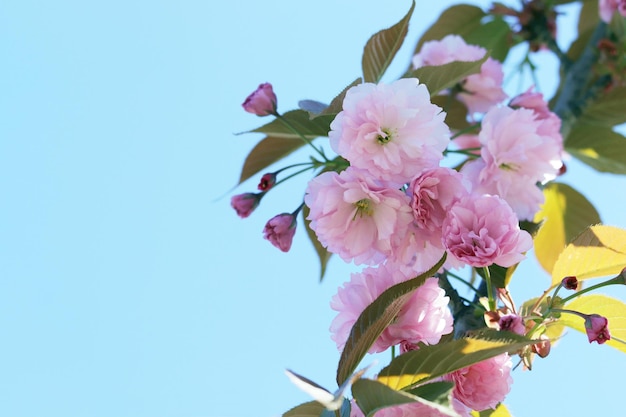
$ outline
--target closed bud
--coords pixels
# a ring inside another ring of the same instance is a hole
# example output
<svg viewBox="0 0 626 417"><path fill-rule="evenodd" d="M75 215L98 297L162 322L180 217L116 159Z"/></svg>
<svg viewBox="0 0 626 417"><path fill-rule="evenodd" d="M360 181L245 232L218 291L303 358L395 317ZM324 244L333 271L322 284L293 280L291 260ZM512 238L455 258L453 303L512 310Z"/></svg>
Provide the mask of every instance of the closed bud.
<svg viewBox="0 0 626 417"><path fill-rule="evenodd" d="M608 327L608 319L604 317L597 314L592 314L590 315L586 315L585 320L585 329L590 343L595 342L602 344L611 339L610 333Z"/></svg>
<svg viewBox="0 0 626 417"><path fill-rule="evenodd" d="M567 289L572 290L577 290L578 288L578 281L576 276L567 276L562 279L562 286Z"/></svg>
<svg viewBox="0 0 626 417"><path fill-rule="evenodd" d="M248 217L254 210L258 206L263 194L263 193L245 193L236 195L231 198L231 205L236 211L238 216L242 218Z"/></svg>
<svg viewBox="0 0 626 417"><path fill-rule="evenodd" d="M258 185L258 189L261 191L267 191L271 189L276 183L276 179L277 177L275 173L267 173L262 176L262 177Z"/></svg>
<svg viewBox="0 0 626 417"><path fill-rule="evenodd" d="M270 83L263 83L251 94L246 99L242 105L245 111L260 116L266 116L272 114L276 114L277 104L277 99L272 86Z"/></svg>
<svg viewBox="0 0 626 417"><path fill-rule="evenodd" d="M297 224L295 215L287 213L282 213L269 220L265 226L264 231L264 237L283 252L288 252L292 244L293 238L295 234Z"/></svg>

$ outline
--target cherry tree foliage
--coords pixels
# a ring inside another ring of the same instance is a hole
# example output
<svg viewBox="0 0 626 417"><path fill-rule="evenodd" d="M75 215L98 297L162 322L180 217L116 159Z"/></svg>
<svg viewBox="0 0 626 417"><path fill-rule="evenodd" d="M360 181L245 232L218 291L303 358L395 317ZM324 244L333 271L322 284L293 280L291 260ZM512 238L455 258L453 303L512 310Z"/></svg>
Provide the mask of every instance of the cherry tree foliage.
<svg viewBox="0 0 626 417"><path fill-rule="evenodd" d="M567 327L585 333L590 343L605 344L626 353L626 303L595 292L605 286L626 284L626 230L600 223L597 210L575 189L558 181L566 169L565 155L570 155L602 173L626 174L626 139L614 129L626 121L626 1L583 0L575 39L566 51L558 47L556 17L566 0L521 0L517 7L494 3L486 10L465 3L450 7L416 40L413 57L401 78L383 81L384 74L406 38L415 3L394 26L376 32L365 44L361 75L326 103L302 99L300 108L281 113L272 83L264 82L243 101L243 110L270 121L251 131L265 135L245 159L239 182L258 177L258 190L232 196L231 205L241 218L247 218L273 189L298 174L311 176L293 211L276 214L265 226L264 237L280 251L289 252L296 231L303 228L313 243L323 279L329 258L335 255L361 269L347 278L329 303L336 314L329 335L341 353L336 375L338 390L328 390L294 371L286 371L291 381L312 396L312 400L285 412L284 416L431 416L510 415L503 404L511 387L514 367L531 369L535 360L548 357L553 344ZM532 55L541 49L555 55L560 63L560 83L553 97L545 97L530 84L512 98L504 91L504 63L513 47L526 50L526 62L533 70ZM516 300L508 288L531 249L549 278L533 300ZM359 367L368 353L391 351L390 359L374 377ZM268 173L267 169L303 146L311 151L309 159Z"/></svg>

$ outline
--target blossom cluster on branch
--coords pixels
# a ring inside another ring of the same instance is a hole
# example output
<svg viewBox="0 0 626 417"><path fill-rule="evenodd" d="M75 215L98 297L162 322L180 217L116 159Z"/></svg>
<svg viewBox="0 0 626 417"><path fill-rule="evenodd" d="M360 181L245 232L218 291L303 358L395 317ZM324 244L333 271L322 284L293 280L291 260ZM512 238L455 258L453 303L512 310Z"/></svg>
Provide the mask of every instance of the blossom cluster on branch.
<svg viewBox="0 0 626 417"><path fill-rule="evenodd" d="M535 357L546 357L565 326L587 333L588 340L626 351L625 330L609 331L611 318L625 316L626 304L611 298L587 293L612 284L626 285L626 231L600 224L596 210L575 190L557 181L565 171L563 156L565 151L596 169L626 175L626 156L614 151L626 148L626 139L612 129L626 120L626 81L622 71L626 63L626 2L599 0L590 18L589 0L581 5L578 40L565 52L556 44L558 5L573 1L522 0L519 9L496 3L486 12L469 4L450 7L419 39L409 68L400 80L381 81L405 36L414 7L395 25L372 36L364 49L363 74L327 105L309 100L300 102L301 109L280 114L272 84L264 82L242 103L246 112L275 119L253 131L267 135L247 157L240 182L252 177L299 147L308 146L314 152L309 160L262 174L257 191L232 196L231 204L241 218L248 217L270 191L295 175L314 172L295 211L278 214L266 223L263 236L284 253L291 249L300 211L324 271L331 254L363 267L338 289L329 306L338 313L330 325L331 337L342 354L337 373L338 390L333 393L290 371L287 376L316 400L291 409L285 416L318 416L332 410L338 416L469 416L472 411L496 410L507 413L502 403L510 390L514 360L531 370ZM510 49L525 46L528 51L523 63L533 68L532 54L540 49L553 52L560 61L562 82L556 94L549 102L531 86L511 98L505 93L503 64ZM535 298L516 305L507 288L518 265L532 248L552 282ZM392 360L371 380L355 370L366 354L391 350ZM604 281L582 288L581 281L602 277ZM351 385L353 401L343 398ZM562 202L585 202L579 208ZM327 145L320 145L317 137L327 137ZM468 289L473 295L469 298L460 295Z"/></svg>

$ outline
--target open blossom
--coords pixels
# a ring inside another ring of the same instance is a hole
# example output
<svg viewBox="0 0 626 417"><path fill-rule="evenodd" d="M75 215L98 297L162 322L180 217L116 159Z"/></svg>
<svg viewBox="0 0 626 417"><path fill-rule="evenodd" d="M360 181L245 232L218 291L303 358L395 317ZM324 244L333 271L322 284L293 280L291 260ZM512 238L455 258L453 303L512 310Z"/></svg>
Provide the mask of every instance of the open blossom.
<svg viewBox="0 0 626 417"><path fill-rule="evenodd" d="M444 122L445 116L440 107L431 103L427 87L414 78L398 80L389 84L363 83L349 89L343 102L343 108L330 125L329 139L332 149L350 162L352 166L368 171L373 177L397 185L405 184L424 169L437 166L449 141L449 129Z"/></svg>
<svg viewBox="0 0 626 417"><path fill-rule="evenodd" d="M330 251L337 254L346 262L353 260L356 264L376 264L382 262L392 251L391 239L405 231L412 218L408 197L400 190L383 186L358 169L350 167L338 174L334 172L326 172L311 180L308 185L305 196L305 202L310 209L308 219L320 242Z"/></svg>
<svg viewBox="0 0 626 417"><path fill-rule="evenodd" d="M459 401L472 410L481 411L489 408L495 409L498 404L503 401L510 390L513 380L510 374L512 369L512 362L508 354L505 353L483 361L451 373L445 376L444 379L455 383L453 391L453 398Z"/></svg>
<svg viewBox="0 0 626 417"><path fill-rule="evenodd" d="M276 113L277 105L277 99L272 86L270 83L262 83L256 90L247 97L242 105L245 111L260 116L265 116Z"/></svg>
<svg viewBox="0 0 626 417"><path fill-rule="evenodd" d="M411 181L407 191L411 198L411 206L415 221L420 228L428 230L432 232L440 230L447 212L451 206L463 197L469 194L469 190L470 186L463 176L453 169L442 167L438 167L433 169L427 170Z"/></svg>
<svg viewBox="0 0 626 417"><path fill-rule="evenodd" d="M595 342L602 344L611 339L611 336L608 327L608 319L604 317L597 314L586 315L585 322L585 329L590 343Z"/></svg>
<svg viewBox="0 0 626 417"><path fill-rule="evenodd" d="M295 216L289 213L283 213L274 217L268 221L264 228L264 238L268 240L276 247L284 252L288 252L291 247L294 235L295 235L297 222Z"/></svg>
<svg viewBox="0 0 626 417"><path fill-rule="evenodd" d="M470 75L462 82L463 92L457 97L467 106L470 113L479 112L486 112L490 107L503 101L507 96L502 89L503 73L501 63L489 57L482 65L479 73ZM419 53L413 57L413 68L419 68L425 66L436 66L458 61L466 62L480 60L487 52L484 48L473 45L468 45L460 36L451 34L440 40L430 41L424 43Z"/></svg>
<svg viewBox="0 0 626 417"><path fill-rule="evenodd" d="M554 179L562 166L562 137L560 133L560 119L552 113L544 114L541 109L527 108L493 107L484 117L479 138L481 145L481 157L465 165L461 171L472 183L474 193L482 193L495 194L506 200L520 219L532 220L544 198L536 184ZM517 100L518 104L528 103L528 100Z"/></svg>
<svg viewBox="0 0 626 417"><path fill-rule="evenodd" d="M470 195L453 205L443 223L443 241L449 253L459 260L475 267L481 267L488 266L494 263L504 267L512 266L526 257L523 253L532 248L532 238L527 232L519 228L517 217L508 204L498 196L492 195Z"/></svg>
<svg viewBox="0 0 626 417"><path fill-rule="evenodd" d="M599 0L599 14L601 19L608 24L611 20L613 15L617 10L622 16L626 17L626 0Z"/></svg>
<svg viewBox="0 0 626 417"><path fill-rule="evenodd" d="M505 170L491 170L491 175L486 175L487 169L486 163L482 158L478 158L467 163L462 167L461 172L472 184L472 192L476 194L488 194L497 195L506 201L520 220L532 220L546 198L534 179L522 176L514 176Z"/></svg>
<svg viewBox="0 0 626 417"><path fill-rule="evenodd" d="M445 291L438 287L438 278L428 278L422 286L415 290L405 305L401 309L393 323L386 328L370 349L370 353L381 352L392 346L405 342L414 343L423 342L427 344L434 344L438 343L442 335L452 332L452 316L448 307L449 298L445 295ZM330 327L332 339L336 342L338 349L343 349L352 327L363 310L387 289L394 285L411 278L400 271L384 264L377 267L369 267L360 272L351 275L351 280L338 289L337 294L331 299L331 308L339 313L333 320Z"/></svg>
<svg viewBox="0 0 626 417"><path fill-rule="evenodd" d="M264 193L245 193L236 195L231 198L231 206L235 209L237 213L241 218L245 218L249 216L259 204L262 197Z"/></svg>
<svg viewBox="0 0 626 417"><path fill-rule="evenodd" d="M405 274L414 276L424 272L437 263L446 251L441 240L441 230L433 232L419 228L413 220L406 228L404 232L395 236L392 241L392 253L387 257L386 264L391 265L395 268L401 269ZM443 267L456 267L461 266L456 264L450 266L446 263Z"/></svg>

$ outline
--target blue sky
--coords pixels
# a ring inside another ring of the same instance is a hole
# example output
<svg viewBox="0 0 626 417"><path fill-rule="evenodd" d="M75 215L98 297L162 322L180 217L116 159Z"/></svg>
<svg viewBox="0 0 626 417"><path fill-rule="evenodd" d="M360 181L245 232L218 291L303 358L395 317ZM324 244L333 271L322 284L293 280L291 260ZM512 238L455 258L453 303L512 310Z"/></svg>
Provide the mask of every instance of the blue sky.
<svg viewBox="0 0 626 417"><path fill-rule="evenodd" d="M333 258L326 280L319 284L317 260L301 229L289 254L281 253L262 238L263 225L272 215L297 208L307 178L299 178L273 191L251 217L241 221L230 207L230 195L255 189L256 178L234 190L245 155L261 137L233 134L257 127L264 121L241 110L242 100L262 82L273 82L281 111L292 110L303 97L326 102L359 74L361 49L371 34L396 22L410 8L409 0L384 4L376 1L324 0L308 4L275 0L267 2L145 1L95 3L63 0L55 3L3 1L0 10L0 220L0 416L273 417L309 398L289 383L282 370L289 367L332 389L338 353L327 331L333 316L327 302L354 268ZM601 402L609 411L602 415L619 415L625 357L608 346L589 345L584 336L570 332L547 359L538 363L532 372L515 371L513 390L507 401L515 415L592 415ZM624 227L624 178L597 174L573 161L563 181L580 189L599 209L605 223ZM452 1L417 7L407 42L389 76L398 75L409 59L414 40ZM549 281L536 267L523 267L512 291L520 300L540 293ZM540 86L547 92L554 88L553 66ZM305 160L307 152L294 154L292 161ZM625 300L622 288L612 294Z"/></svg>

